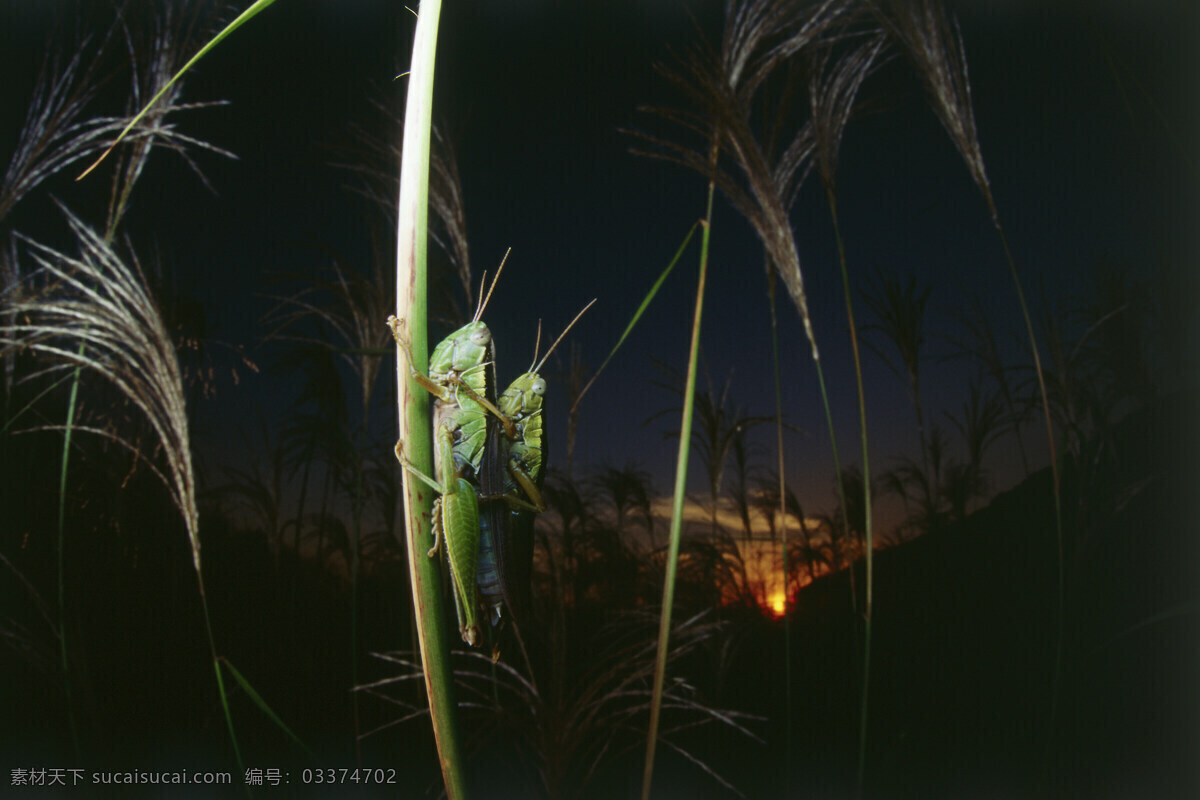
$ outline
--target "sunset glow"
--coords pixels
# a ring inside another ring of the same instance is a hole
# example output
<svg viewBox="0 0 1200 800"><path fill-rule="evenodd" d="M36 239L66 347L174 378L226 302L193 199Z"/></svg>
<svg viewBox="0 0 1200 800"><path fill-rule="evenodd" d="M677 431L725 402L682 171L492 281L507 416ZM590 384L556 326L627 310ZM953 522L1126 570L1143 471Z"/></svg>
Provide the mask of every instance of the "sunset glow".
<svg viewBox="0 0 1200 800"><path fill-rule="evenodd" d="M783 616L786 610L786 597L782 591L777 591L770 596L770 608L774 616L778 618Z"/></svg>

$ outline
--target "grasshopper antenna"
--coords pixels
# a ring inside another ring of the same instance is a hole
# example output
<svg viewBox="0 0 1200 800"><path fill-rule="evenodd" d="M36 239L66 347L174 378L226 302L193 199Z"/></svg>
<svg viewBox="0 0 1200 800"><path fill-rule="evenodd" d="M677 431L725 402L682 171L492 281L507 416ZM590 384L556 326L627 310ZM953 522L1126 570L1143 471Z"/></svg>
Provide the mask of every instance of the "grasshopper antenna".
<svg viewBox="0 0 1200 800"><path fill-rule="evenodd" d="M535 340L535 348L532 363L531 361L531 366L528 372L533 372L533 365L537 363L542 329L542 319L539 318L536 337Z"/></svg>
<svg viewBox="0 0 1200 800"><path fill-rule="evenodd" d="M541 368L559 343L584 314L597 300L595 298L584 307L566 327L554 342L540 361L529 372L540 373Z"/></svg>
<svg viewBox="0 0 1200 800"><path fill-rule="evenodd" d="M488 303L511 251L511 246L506 252L498 269L494 279L487 291L486 298L483 293L484 282L481 282L481 290L480 288L481 301L472 320L473 322L478 321L483 311L486 307ZM483 278L486 280L486 271Z"/></svg>
<svg viewBox="0 0 1200 800"><path fill-rule="evenodd" d="M472 318L472 322L478 321L482 311L484 291L486 284L487 272L485 269L481 278L481 284L478 296L476 309Z"/></svg>

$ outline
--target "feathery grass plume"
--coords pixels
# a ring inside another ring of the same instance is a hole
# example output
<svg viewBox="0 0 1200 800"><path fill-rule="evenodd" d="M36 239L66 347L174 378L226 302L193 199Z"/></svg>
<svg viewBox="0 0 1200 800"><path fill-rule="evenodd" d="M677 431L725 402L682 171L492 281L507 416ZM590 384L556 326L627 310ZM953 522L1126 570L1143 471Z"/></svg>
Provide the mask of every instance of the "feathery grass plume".
<svg viewBox="0 0 1200 800"><path fill-rule="evenodd" d="M16 148L0 183L0 221L34 188L73 164L110 148L114 138L127 124L127 116L83 116L112 72L103 69L112 40L120 34L126 43L133 101L169 82L169 72L194 31L195 19L182 23L170 7L158 14L131 15L145 30L134 34L123 16L92 46L92 36L82 39L65 65L59 66L55 55L48 55L34 89ZM132 189L153 147L166 147L180 154L206 186L207 182L188 151L194 147L235 159L235 154L185 134L164 121L170 113L225 104L225 101L179 104L180 85L171 86L168 103L129 130L133 146L114 175L106 232L111 237L124 213ZM48 53L61 53L60 47L51 46Z"/></svg>
<svg viewBox="0 0 1200 800"><path fill-rule="evenodd" d="M81 249L77 259L23 237L46 282L45 291L29 294L10 293L5 297L11 321L0 327L0 340L6 348L27 349L62 361L61 370L79 366L97 373L116 386L146 416L160 442L166 463L165 470L150 464L169 490L173 501L183 517L191 543L194 566L200 572L200 548L195 486L182 379L173 343L138 266L126 264L109 243L60 204ZM138 452L138 447L108 431L94 430ZM83 352L74 348L81 342L88 346Z"/></svg>
<svg viewBox="0 0 1200 800"><path fill-rule="evenodd" d="M839 151L845 128L859 107L858 94L865 79L881 67L891 55L884 52L888 39L879 27L865 26L862 31L855 30L854 17L847 16L846 28L840 35L822 37L804 51L807 56L808 90L818 172L828 193L834 193ZM861 42L835 59L834 51L844 49L848 40L862 38Z"/></svg>
<svg viewBox="0 0 1200 800"><path fill-rule="evenodd" d="M286 451L280 443L273 441L265 418L260 414L257 420L255 441L243 430L241 436L248 452L253 454L247 467L224 466L221 470L229 480L225 483L205 489L202 497L224 503L227 514L261 531L273 553L277 571L283 544L283 533L286 527L283 503L286 470L285 465ZM266 454L265 463L257 454Z"/></svg>
<svg viewBox="0 0 1200 800"><path fill-rule="evenodd" d="M256 1L214 36L174 74L142 108L126 122L117 135L107 146L98 158L81 173L75 180L81 180L94 170L118 144L137 128L140 123L162 96L166 95L187 71L225 38L247 21L272 4L275 0L254 0Z"/></svg>
<svg viewBox="0 0 1200 800"><path fill-rule="evenodd" d="M593 781L604 774L607 767L640 748L652 699L651 685L656 664L658 614L646 609L623 613L590 635L584 647L595 654L580 674L567 673L559 662L538 677L503 661L493 664L486 654L455 651L455 680L462 698L459 707L471 731L477 752L501 742L507 751L514 743L535 771L545 797L586 796ZM762 718L709 705L696 685L679 671L702 649L713 646L722 635L722 625L705 619L706 611L673 625L668 663L675 674L663 693L664 721L659 740L739 797L744 795L680 739L708 726L720 725L756 741L763 741L746 725ZM407 653L375 653L376 657L401 667L400 674L355 688L400 709L402 714L364 737L429 713L389 693L389 687L420 679L420 665Z"/></svg>
<svg viewBox="0 0 1200 800"><path fill-rule="evenodd" d="M652 511L652 498L654 494L650 474L633 464L627 464L624 468L618 469L611 466L602 467L599 472L591 477L587 482L611 505L614 513L617 538L624 538L626 517L632 515L640 515L647 536L653 544L654 519Z"/></svg>
<svg viewBox="0 0 1200 800"><path fill-rule="evenodd" d="M900 456L897 465L880 476L885 490L894 494L902 500L909 515L902 524L910 537L939 530L945 525L947 518L945 503L945 455L948 443L941 429L935 425L929 433L922 459L917 461L907 456Z"/></svg>
<svg viewBox="0 0 1200 800"><path fill-rule="evenodd" d="M928 93L935 112L962 157L994 216L995 208L976 129L967 64L961 33L957 21L948 17L942 0L866 0L888 32L906 52Z"/></svg>
<svg viewBox="0 0 1200 800"><path fill-rule="evenodd" d="M135 41L146 37L133 34L122 15L129 10L123 7L94 52L85 38L71 60L56 76L50 59L43 63L17 147L0 187L0 219L35 187L75 161L102 147L122 121L103 117L79 120L108 76L100 67L108 46L119 30L125 36L133 95L137 97L142 77L151 82L162 79L164 59L169 60L187 34L175 23L172 9L147 8L147 13L132 15L144 29L153 30L152 56L144 74ZM126 209L131 192L152 149L162 144L177 150L199 172L186 151L193 146L233 155L163 125L164 116L177 108L178 89L150 124L137 129L131 147L124 152L123 166L114 173L104 241L112 241ZM73 369L64 432L61 466L58 529L58 594L60 619L64 616L63 556L63 532L69 459L82 366ZM59 640L67 703L75 749L79 752L71 693L66 626L60 624ZM16 239L12 239L5 279L5 287L16 285ZM11 380L13 361L11 352L5 361ZM80 341L77 346L80 357L86 352L87 343ZM86 52L88 67L80 69ZM49 52L59 52L59 47L51 46Z"/></svg>
<svg viewBox="0 0 1200 800"><path fill-rule="evenodd" d="M226 105L226 100L184 104L179 102L184 84L172 78L195 38L211 34L210 26L200 19L201 10L195 9L186 16L173 5L153 3L145 11L131 6L122 8L120 22L131 71L131 89L125 114L132 116L148 97L159 96L159 101L140 121L128 147L123 150L114 170L106 223L106 237L112 238L127 210L131 193L153 149L161 146L178 153L207 189L214 190L188 151L193 148L207 150L232 159L238 158L232 152L180 132L174 124L165 121L174 112Z"/></svg>
<svg viewBox="0 0 1200 800"><path fill-rule="evenodd" d="M769 474L760 478L752 495L752 509L759 514L768 527L772 539L776 538L776 528L788 517L794 519L800 529L803 541L797 549L808 569L809 584L816 579L816 556L820 550L813 545L814 534L805 518L803 509L794 492L784 484L784 494L780 498L780 482L777 475ZM791 576L785 569L785 577L791 580ZM789 554L787 563L793 563ZM798 575L795 582L799 583ZM786 596L791 598L789 591Z"/></svg>
<svg viewBox="0 0 1200 800"><path fill-rule="evenodd" d="M655 148L633 150L637 154L666 159L688 167L710 178L755 229L799 312L816 361L820 359L811 322L797 248L787 215L812 164L813 136L810 123L800 126L772 164L749 120L755 96L762 83L791 56L833 28L850 5L846 2L823 2L805 10L801 4L779 0L754 0L729 6L720 55L704 50L691 52L680 69L659 68L697 110L659 107L644 108L700 136L703 144L695 146L636 131L632 133ZM721 150L731 155L742 180L721 167L712 167L708 144L714 135Z"/></svg>
<svg viewBox="0 0 1200 800"><path fill-rule="evenodd" d="M101 63L116 26L109 29L93 49L91 37L85 37L68 51L73 53L65 65L58 65L60 47L49 47L31 98L18 141L0 184L0 221L24 197L44 181L74 163L103 150L124 125L124 119L104 116L83 118L84 112L94 99L106 76L101 76Z"/></svg>

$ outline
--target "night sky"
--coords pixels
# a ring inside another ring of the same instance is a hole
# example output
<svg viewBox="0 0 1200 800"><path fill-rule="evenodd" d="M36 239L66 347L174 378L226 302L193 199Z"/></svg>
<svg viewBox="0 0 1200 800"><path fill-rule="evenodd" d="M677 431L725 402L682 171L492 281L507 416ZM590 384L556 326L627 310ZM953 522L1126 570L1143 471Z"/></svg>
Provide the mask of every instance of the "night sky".
<svg viewBox="0 0 1200 800"><path fill-rule="evenodd" d="M592 370L605 358L648 288L703 210L705 182L679 166L631 155L628 128L670 134L674 130L637 106L681 101L653 67L720 29L721 3L522 3L449 3L442 16L435 110L454 143L463 183L473 268L493 270L508 246L513 253L486 317L496 334L501 383L527 367L538 318L554 333L593 296L600 300L572 335ZM1150 11L1108 3L1084 16L1028 4L956 4L965 40L981 145L997 203L1036 315L1042 291L1056 304L1079 292L1106 259L1146 276L1160 263L1184 263L1196 252L1185 222L1195 219L1197 15L1189 3L1155 3ZM177 120L187 131L239 154L237 162L202 153L197 159L216 192L211 194L169 153L153 157L128 222L138 252L157 252L174 287L204 305L211 339L242 345L265 366L275 357L259 345L273 272L319 273L328 246L361 263L369 254L365 204L344 188L348 176L327 165L356 120L369 125L371 94L396 90L392 77L406 68L414 17L394 3L281 0L212 53L186 81L185 100L229 99L229 106L189 112ZM975 187L903 58L894 59L865 84L862 96L883 100L881 111L849 124L839 163L839 203L851 277L860 292L878 271L915 275L933 288L928 312L923 387L932 422L965 399L969 369L944 359L965 292L980 296L1015 358L1019 351L1020 315L999 242ZM661 437L677 420L670 415L642 423L679 400L661 387L653 359L684 368L698 258L691 250L641 324L583 402L575 471L634 463L652 472L659 492L668 492L676 444ZM702 355L715 389L732 380L732 403L753 416L774 413L762 250L742 217L717 198ZM858 461L854 382L832 231L818 181L805 185L792 217L845 462ZM780 294L785 414L801 432L788 434L788 478L808 508L832 509L832 469L816 381L795 308ZM256 412L272 418L291 401L287 379L265 373L225 383L196 409L201 452L217 464L237 424L251 426ZM34 76L52 4L4 3L3 149L10 147ZM917 447L905 384L868 350L865 366L874 472ZM552 463L562 465L565 425L564 386L551 384ZM1006 443L990 454L998 489L1017 480L1015 454ZM68 205L99 189L63 184L52 189ZM26 231L43 227L50 207L29 204ZM394 426L389 388L380 403L379 426ZM765 466L773 433L763 426L755 434ZM874 322L860 296L855 296L861 323Z"/></svg>

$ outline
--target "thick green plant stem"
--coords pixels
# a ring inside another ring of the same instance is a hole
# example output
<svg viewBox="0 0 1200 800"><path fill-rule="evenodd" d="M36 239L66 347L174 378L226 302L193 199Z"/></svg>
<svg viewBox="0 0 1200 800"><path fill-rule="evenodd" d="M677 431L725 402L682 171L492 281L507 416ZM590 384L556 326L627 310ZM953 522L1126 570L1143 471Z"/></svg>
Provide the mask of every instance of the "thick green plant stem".
<svg viewBox="0 0 1200 800"><path fill-rule="evenodd" d="M668 653L671 618L685 498L697 372L699 343L706 278L715 182L710 180L702 232L699 273L689 358L676 471L669 547L664 585L656 659L656 664L642 784L642 800L649 800L661 707L663 686Z"/></svg>
<svg viewBox="0 0 1200 800"><path fill-rule="evenodd" d="M416 369L427 369L427 219L434 71L441 0L426 0L421 4L414 39L404 122L397 220L397 315L404 323ZM465 762L458 728L449 641L444 623L440 563L426 554L432 544L431 517L433 496L429 488L403 470L403 490L406 525L406 544L419 642L434 734L447 795L451 800L466 797ZM433 473L429 393L411 381L405 355L397 350L398 408L400 435L408 459L421 471Z"/></svg>

